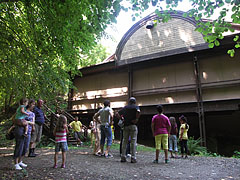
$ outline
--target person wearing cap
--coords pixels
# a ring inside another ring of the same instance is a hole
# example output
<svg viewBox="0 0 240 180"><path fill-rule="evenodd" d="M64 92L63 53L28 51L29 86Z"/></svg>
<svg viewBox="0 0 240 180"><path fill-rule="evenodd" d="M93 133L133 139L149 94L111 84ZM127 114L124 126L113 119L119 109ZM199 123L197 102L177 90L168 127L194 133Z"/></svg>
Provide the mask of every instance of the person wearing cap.
<svg viewBox="0 0 240 180"><path fill-rule="evenodd" d="M101 153L98 155L103 156L104 156L107 158L111 157L113 156L109 153L111 145L112 145L112 133L111 126L113 123L113 111L111 107L110 109L110 102L109 100L105 100L104 103L104 108L100 109L94 116L94 120L100 123L101 134L100 145ZM107 139L107 146L105 154L104 153L104 149L105 139ZM100 121L98 118L100 115Z"/></svg>
<svg viewBox="0 0 240 180"><path fill-rule="evenodd" d="M129 135L131 139L130 151L131 153L131 163L135 163L137 162L136 157L136 152L137 138L138 130L137 125L136 125L140 116L140 110L138 106L136 106L136 100L133 96L129 99L129 103L117 113L117 117L120 119L122 116L124 120L123 134L122 153L121 158L121 162L126 162L126 147L129 140Z"/></svg>

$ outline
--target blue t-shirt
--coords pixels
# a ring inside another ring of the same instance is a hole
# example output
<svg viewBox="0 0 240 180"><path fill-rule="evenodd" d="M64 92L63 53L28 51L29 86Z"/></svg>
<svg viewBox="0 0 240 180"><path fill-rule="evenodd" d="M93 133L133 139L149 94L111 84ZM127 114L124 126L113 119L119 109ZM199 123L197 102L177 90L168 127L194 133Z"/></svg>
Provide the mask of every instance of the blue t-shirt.
<svg viewBox="0 0 240 180"><path fill-rule="evenodd" d="M42 109L41 109L36 106L35 106L33 111L35 115L35 123L39 125L43 125L45 121L44 117L44 113L43 113Z"/></svg>

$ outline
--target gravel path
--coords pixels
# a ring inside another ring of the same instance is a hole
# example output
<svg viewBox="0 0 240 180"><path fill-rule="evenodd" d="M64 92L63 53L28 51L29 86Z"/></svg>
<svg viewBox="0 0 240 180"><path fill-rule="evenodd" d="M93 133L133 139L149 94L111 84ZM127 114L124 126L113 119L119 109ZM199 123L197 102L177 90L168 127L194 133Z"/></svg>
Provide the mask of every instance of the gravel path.
<svg viewBox="0 0 240 180"><path fill-rule="evenodd" d="M103 180L107 179L146 180L164 179L175 180L195 180L199 179L204 180L240 180L240 159L212 157L205 157L191 156L187 159L170 159L170 163L166 164L164 162L163 153L160 154L160 164L153 164L155 153L153 152L138 152L137 157L138 162L135 164L130 163L130 159L125 163L120 163L120 158L117 150L112 150L113 158L95 157L97 156L92 155L90 149L86 148L82 148L70 150L67 155L67 163L65 169L60 168L54 169L52 168L53 164L53 159L54 149L38 149L37 152L41 154L35 158L30 158L26 157L23 161L29 165L25 170L21 171L13 170L12 153L14 149L0 148L0 179L47 179L49 180L54 179L58 180L65 179L80 179ZM59 155L59 167L61 164L61 158Z"/></svg>

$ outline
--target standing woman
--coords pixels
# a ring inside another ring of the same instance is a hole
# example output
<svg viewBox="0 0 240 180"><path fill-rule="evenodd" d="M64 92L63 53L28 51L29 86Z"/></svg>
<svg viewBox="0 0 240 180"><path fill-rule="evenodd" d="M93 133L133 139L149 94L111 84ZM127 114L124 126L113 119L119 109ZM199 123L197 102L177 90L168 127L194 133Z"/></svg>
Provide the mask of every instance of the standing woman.
<svg viewBox="0 0 240 180"><path fill-rule="evenodd" d="M164 151L165 157L165 163L168 163L168 137L170 133L171 127L170 121L169 121L168 117L163 114L163 109L162 105L158 105L157 108L158 114L154 115L152 119L152 124L151 126L153 135L155 138L156 153L156 157L153 163L158 163L159 151L160 153L161 145L162 145Z"/></svg>
<svg viewBox="0 0 240 180"><path fill-rule="evenodd" d="M35 113L34 115L33 110L35 106L35 101L32 101L30 100L28 105L26 107L27 111L26 112L28 113L28 117L25 118L26 121L28 121L28 131L27 135L28 135L25 141L24 149L24 153L25 155L27 151L28 151L31 138L31 134L33 130L34 132L35 128L35 125L34 127L35 121Z"/></svg>
<svg viewBox="0 0 240 180"><path fill-rule="evenodd" d="M189 129L189 125L187 123L187 118L183 115L179 117L179 120L181 124L179 133L179 137L181 149L181 154L183 159L185 153L185 158L189 157L187 156L188 150L187 142L188 140L188 135L187 133Z"/></svg>
<svg viewBox="0 0 240 180"><path fill-rule="evenodd" d="M27 164L23 163L22 161L27 151L29 145L29 141L31 136L30 137L31 131L31 125L34 125L34 118L35 117L31 116L33 118L27 117L30 118L29 121L27 120L28 125L28 129L27 136L24 136L24 127L20 120L15 120L14 125L15 123L15 133L14 131L15 136L16 146L15 144L14 157L13 155L15 165L15 169L18 170L23 170L21 169L27 167ZM27 105L27 107L26 107L29 111L34 108L34 103L30 105ZM29 113L31 114L30 111Z"/></svg>

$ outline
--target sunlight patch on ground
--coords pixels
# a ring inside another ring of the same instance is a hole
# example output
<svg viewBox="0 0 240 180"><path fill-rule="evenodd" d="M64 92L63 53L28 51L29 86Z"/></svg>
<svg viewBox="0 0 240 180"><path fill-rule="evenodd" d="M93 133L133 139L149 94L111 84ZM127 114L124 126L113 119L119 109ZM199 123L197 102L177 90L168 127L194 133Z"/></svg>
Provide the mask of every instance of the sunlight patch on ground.
<svg viewBox="0 0 240 180"><path fill-rule="evenodd" d="M13 155L13 151L12 153L6 153L0 154L0 157L12 156Z"/></svg>
<svg viewBox="0 0 240 180"><path fill-rule="evenodd" d="M88 152L77 152L76 154L86 155L87 154L91 154Z"/></svg>

